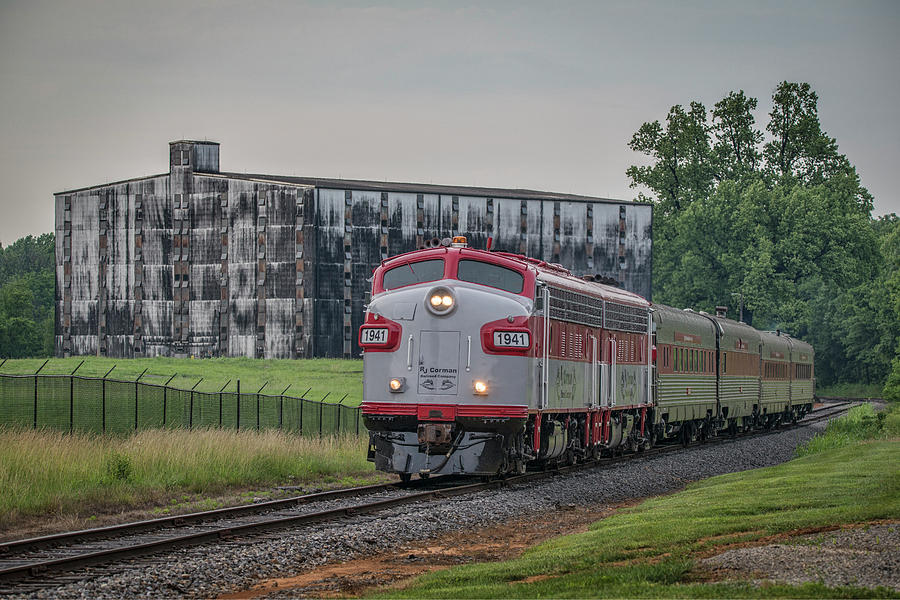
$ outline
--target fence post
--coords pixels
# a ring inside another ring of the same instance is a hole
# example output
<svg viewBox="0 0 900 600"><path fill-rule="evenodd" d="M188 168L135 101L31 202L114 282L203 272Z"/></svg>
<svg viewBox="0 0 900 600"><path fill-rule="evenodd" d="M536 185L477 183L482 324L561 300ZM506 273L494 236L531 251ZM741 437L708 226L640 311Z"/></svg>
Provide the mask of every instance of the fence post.
<svg viewBox="0 0 900 600"><path fill-rule="evenodd" d="M223 422L223 392L226 387L230 384L231 380L229 379L223 386L220 390L219 395L219 417L218 421L219 421L218 425L221 430Z"/></svg>
<svg viewBox="0 0 900 600"><path fill-rule="evenodd" d="M240 431L240 381L241 380L237 379L236 407L236 430Z"/></svg>
<svg viewBox="0 0 900 600"><path fill-rule="evenodd" d="M72 374L68 377L70 377L70 425L70 433L74 432L74 374Z"/></svg>
<svg viewBox="0 0 900 600"><path fill-rule="evenodd" d="M336 407L336 433L340 435L342 413L344 408L342 404L346 398L348 394L345 394L339 401Z"/></svg>
<svg viewBox="0 0 900 600"><path fill-rule="evenodd" d="M289 384L282 392L280 396L279 413L279 430L283 430L283 416L284 400L284 396L292 384Z"/></svg>
<svg viewBox="0 0 900 600"><path fill-rule="evenodd" d="M134 420L134 430L137 431L138 429L138 421L139 395L138 391L139 387L139 382L143 375L147 372L148 368L145 368L135 381L135 397Z"/></svg>
<svg viewBox="0 0 900 600"><path fill-rule="evenodd" d="M323 431L323 417L325 400L331 392L328 392L319 403L319 435L321 438Z"/></svg>
<svg viewBox="0 0 900 600"><path fill-rule="evenodd" d="M361 411L360 407L355 408L356 422L356 433L357 437L359 436L359 432L360 416Z"/></svg>
<svg viewBox="0 0 900 600"><path fill-rule="evenodd" d="M163 385L163 427L165 427L167 423L167 396L168 384L176 377L177 373L171 376Z"/></svg>
<svg viewBox="0 0 900 600"><path fill-rule="evenodd" d="M51 360L47 359L34 373L34 428L37 429L37 375L47 364Z"/></svg>
<svg viewBox="0 0 900 600"><path fill-rule="evenodd" d="M106 434L105 433L106 429L106 394L105 389L106 379L111 372L115 369L116 365L112 365L114 366L103 376L101 383L101 399L102 421L102 433Z"/></svg>
<svg viewBox="0 0 900 600"><path fill-rule="evenodd" d="M85 362L83 359L70 374L70 433L74 432L74 375L78 370Z"/></svg>
<svg viewBox="0 0 900 600"><path fill-rule="evenodd" d="M269 384L267 380L259 389L257 392L257 401L256 412L257 428L258 432L261 428L260 415L260 403L261 399L260 394L262 390Z"/></svg>
<svg viewBox="0 0 900 600"><path fill-rule="evenodd" d="M38 413L38 374L50 360L48 358L34 374L34 395L33 418L33 425L35 430L37 429Z"/></svg>
<svg viewBox="0 0 900 600"><path fill-rule="evenodd" d="M203 378L199 378L201 379L192 387L190 391L189 410L189 430L192 429L193 414L194 396L194 391L197 386L201 381L202 383Z"/></svg>

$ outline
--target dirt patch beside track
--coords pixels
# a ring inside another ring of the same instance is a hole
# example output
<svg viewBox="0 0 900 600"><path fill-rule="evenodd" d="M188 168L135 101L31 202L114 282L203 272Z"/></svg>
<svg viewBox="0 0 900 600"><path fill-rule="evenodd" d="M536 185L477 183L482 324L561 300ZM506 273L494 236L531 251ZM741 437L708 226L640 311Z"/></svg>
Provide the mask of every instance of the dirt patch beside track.
<svg viewBox="0 0 900 600"><path fill-rule="evenodd" d="M405 544L396 550L371 557L326 565L292 577L267 579L247 590L220 596L220 600L259 598L283 592L295 596L328 597L358 595L370 588L380 586L401 587L412 578L421 574L465 563L499 561L514 558L530 547L553 537L585 531L592 523L609 516L622 507L635 505L638 500L612 506L592 508L565 506L541 518L532 518L512 521L490 528L455 532L440 538Z"/></svg>

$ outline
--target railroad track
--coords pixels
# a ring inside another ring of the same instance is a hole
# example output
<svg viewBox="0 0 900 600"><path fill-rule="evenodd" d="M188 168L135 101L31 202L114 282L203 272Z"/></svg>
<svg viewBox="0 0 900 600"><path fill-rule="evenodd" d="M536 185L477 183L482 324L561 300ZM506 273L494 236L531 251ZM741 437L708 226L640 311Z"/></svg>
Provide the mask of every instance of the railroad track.
<svg viewBox="0 0 900 600"><path fill-rule="evenodd" d="M336 490L249 505L214 510L0 543L0 595L18 593L47 586L47 576L92 565L105 564L183 547L255 535L263 532L336 520L420 501L457 496L532 481L589 468L609 468L622 462L670 452L689 452L693 446L685 448L677 443L639 452L488 481L472 482L471 478L462 481L457 477L442 477L403 484L383 484ZM818 408L797 423L797 427L832 418L846 411L853 402L845 401ZM303 508L328 503L340 504L323 510L303 510ZM341 500L381 495L373 500L348 503ZM748 432L738 436L778 433L783 428L759 432ZM732 438L711 438L705 443L726 443Z"/></svg>

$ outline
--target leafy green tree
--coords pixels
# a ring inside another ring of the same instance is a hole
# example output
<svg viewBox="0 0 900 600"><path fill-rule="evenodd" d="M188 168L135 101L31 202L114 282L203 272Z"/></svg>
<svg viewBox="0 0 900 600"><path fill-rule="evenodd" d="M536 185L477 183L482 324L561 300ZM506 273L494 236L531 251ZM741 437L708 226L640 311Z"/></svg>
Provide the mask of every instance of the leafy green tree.
<svg viewBox="0 0 900 600"><path fill-rule="evenodd" d="M52 355L54 348L55 273L54 238L51 233L35 237L27 236L4 248L0 248L0 357L23 357Z"/></svg>
<svg viewBox="0 0 900 600"><path fill-rule="evenodd" d="M808 83L798 83L783 81L777 87L772 97L773 105L767 130L773 138L764 145L763 154L766 161L766 173L775 180L783 183L796 181L804 185L820 185L830 181L847 186L851 186L861 208L867 213L872 211L872 198L868 191L861 186L855 169L845 155L839 153L836 139L829 136L822 130L818 116L818 97Z"/></svg>
<svg viewBox="0 0 900 600"><path fill-rule="evenodd" d="M639 194L639 199L654 202L654 300L707 311L724 302L736 313L739 293L744 295L744 319L760 329L780 328L809 341L816 347L818 381L885 381L900 338L900 281L896 219L871 221L871 199L849 160L838 151L837 141L823 132L817 114L818 97L808 84L783 82L773 92L773 108L764 133L756 128L753 114L758 102L742 92L731 92L708 114L698 102L691 103L691 112L676 106L669 111L665 128L657 121L644 123L632 139L629 147L650 157L650 164L627 169L633 187L647 188L650 195Z"/></svg>
<svg viewBox="0 0 900 600"><path fill-rule="evenodd" d="M55 267L55 236L51 233L36 236L26 236L5 247L0 247L0 286L4 285L11 278L28 273L36 273L48 270L52 271Z"/></svg>
<svg viewBox="0 0 900 600"><path fill-rule="evenodd" d="M650 156L655 161L652 165L628 167L627 174L632 180L631 187L646 186L655 196L651 198L640 193L638 198L645 201L655 200L659 210L664 214L678 213L693 201L707 196L714 186L715 173L706 108L700 102L692 102L687 111L680 105L673 106L667 115L665 128L657 121L644 123L634 135L628 146L633 150Z"/></svg>
<svg viewBox="0 0 900 600"><path fill-rule="evenodd" d="M763 139L763 133L756 128L753 112L757 107L757 99L745 95L743 90L736 93L732 91L727 97L716 103L712 115L712 133L715 139L713 151L717 166L719 180L730 179L739 179L757 171L761 163L761 154L759 146Z"/></svg>

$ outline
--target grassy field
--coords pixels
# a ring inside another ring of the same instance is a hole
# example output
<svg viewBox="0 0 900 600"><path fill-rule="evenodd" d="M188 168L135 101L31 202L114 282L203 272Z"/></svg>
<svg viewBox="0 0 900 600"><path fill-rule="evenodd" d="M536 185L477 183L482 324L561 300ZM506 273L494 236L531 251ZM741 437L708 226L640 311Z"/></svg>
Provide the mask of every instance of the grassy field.
<svg viewBox="0 0 900 600"><path fill-rule="evenodd" d="M279 394L289 385L288 395L299 397L305 393L307 399L338 402L346 393L343 403L354 407L362 401L362 361L334 359L275 360L236 358L192 359L158 358L130 359L117 359L94 357L52 358L40 373L63 374L72 373L83 359L85 363L75 372L80 375L101 377L115 366L109 378L133 381L146 369L140 380L152 383L164 383L175 374L169 386L190 389L203 377L196 390L207 392L218 392L227 384L224 391L235 391L239 379L242 392L255 392L266 383L263 393ZM34 373L47 359L18 359L6 361L0 368L0 373L21 374Z"/></svg>
<svg viewBox="0 0 900 600"><path fill-rule="evenodd" d="M0 430L0 528L7 528L19 518L47 514L89 515L137 507L164 506L196 496L211 498L228 490L259 486L314 483L318 485L344 479L350 481L373 473L372 464L366 461L366 439L354 437L303 438L275 431L181 430L148 430L123 438L41 431Z"/></svg>
<svg viewBox="0 0 900 600"><path fill-rule="evenodd" d="M755 586L748 583L704 583L692 570L698 556L726 545L809 528L900 517L900 441L900 411L878 420L866 407L856 410L847 424L833 426L825 437L841 438L840 442L809 444L800 458L775 467L716 477L690 485L681 493L653 499L596 523L586 533L558 538L528 550L517 560L457 567L428 574L401 591L392 590L386 597L427 598L648 597L729 597L897 597L889 590L874 591L858 588L827 588L820 584Z"/></svg>

